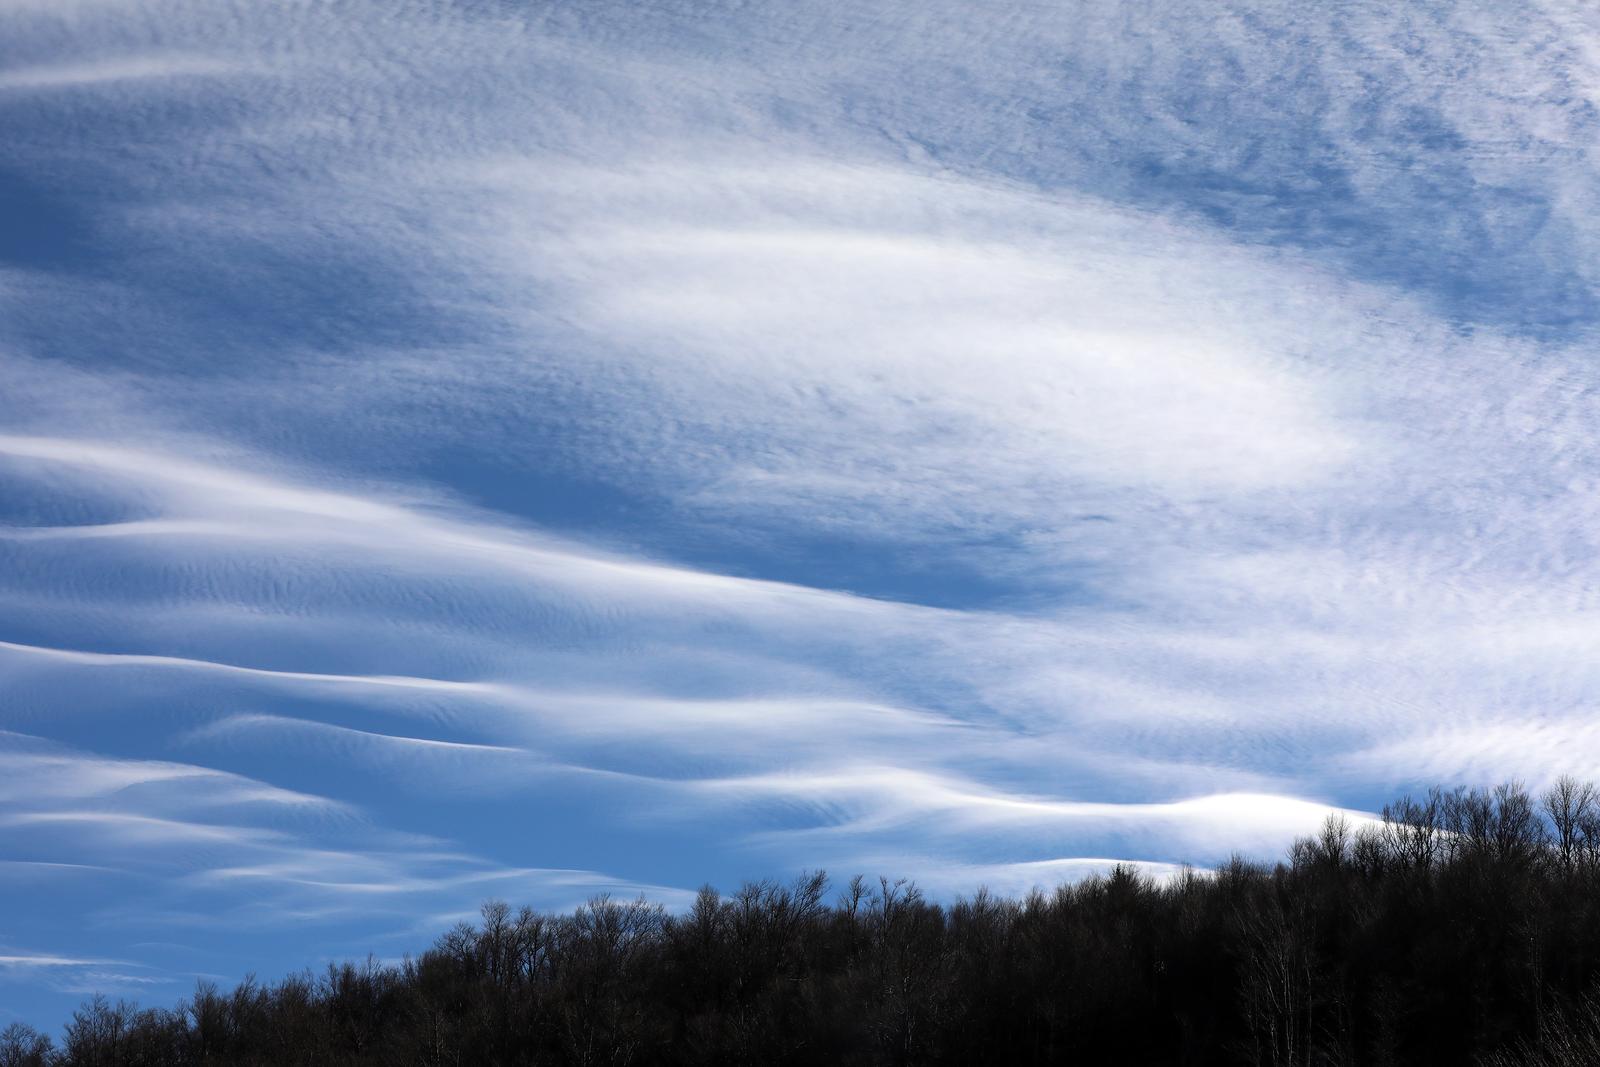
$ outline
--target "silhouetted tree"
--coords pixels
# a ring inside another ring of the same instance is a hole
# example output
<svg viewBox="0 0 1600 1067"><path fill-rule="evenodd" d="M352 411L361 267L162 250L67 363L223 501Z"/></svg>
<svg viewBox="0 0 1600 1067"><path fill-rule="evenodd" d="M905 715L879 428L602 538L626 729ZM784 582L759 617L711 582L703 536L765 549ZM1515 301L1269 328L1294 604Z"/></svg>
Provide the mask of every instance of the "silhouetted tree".
<svg viewBox="0 0 1600 1067"><path fill-rule="evenodd" d="M46 1067L52 1060L53 1044L50 1038L24 1023L13 1022L0 1031L0 1067Z"/></svg>

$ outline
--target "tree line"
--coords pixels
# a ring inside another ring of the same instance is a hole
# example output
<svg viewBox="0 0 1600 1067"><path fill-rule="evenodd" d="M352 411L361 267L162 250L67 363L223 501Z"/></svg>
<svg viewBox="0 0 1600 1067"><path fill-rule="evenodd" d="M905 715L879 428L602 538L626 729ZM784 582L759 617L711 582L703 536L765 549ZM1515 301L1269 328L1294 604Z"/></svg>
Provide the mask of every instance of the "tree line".
<svg viewBox="0 0 1600 1067"><path fill-rule="evenodd" d="M1236 1064L1257 1067L1414 1064L1571 1067L1600 1064L1600 794L1593 785L1563 778L1538 798L1516 784L1403 797L1357 828L1337 815L1272 865L1236 857L1216 869L1153 882L1131 866L1014 900L984 892L941 905L905 881L853 879L835 890L822 873L747 885L726 897L707 887L681 915L647 902L598 898L562 916L487 902L480 923L458 925L404 964L342 963L264 984L249 978L228 992L204 983L174 1008L144 1007L96 996L75 1012L58 1043L19 1023L0 1033L0 1067L136 1067L140 1065L591 1065Z"/></svg>

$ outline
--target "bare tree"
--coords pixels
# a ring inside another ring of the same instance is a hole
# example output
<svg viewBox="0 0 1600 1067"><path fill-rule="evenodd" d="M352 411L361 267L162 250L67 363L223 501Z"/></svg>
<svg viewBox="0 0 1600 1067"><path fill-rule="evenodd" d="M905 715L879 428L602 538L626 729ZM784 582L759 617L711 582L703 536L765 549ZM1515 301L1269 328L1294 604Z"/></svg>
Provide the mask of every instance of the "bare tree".
<svg viewBox="0 0 1600 1067"><path fill-rule="evenodd" d="M1537 814L1535 803L1519 780L1498 785L1492 792L1493 816L1491 827L1491 844L1495 857L1500 861L1520 866L1530 863L1539 856L1547 840L1547 833Z"/></svg>
<svg viewBox="0 0 1600 1067"><path fill-rule="evenodd" d="M1541 807L1550 821L1554 834L1556 857L1563 871L1571 872L1581 859L1584 846L1591 826L1600 812L1594 785L1563 774L1541 797Z"/></svg>
<svg viewBox="0 0 1600 1067"><path fill-rule="evenodd" d="M1402 865L1419 869L1430 868L1441 848L1445 800L1444 795L1436 788L1429 791L1425 799L1418 800L1406 795L1382 808L1384 842L1393 859Z"/></svg>
<svg viewBox="0 0 1600 1067"><path fill-rule="evenodd" d="M0 1067L48 1067L52 1062L53 1045L51 1039L23 1023L13 1022L0 1031Z"/></svg>

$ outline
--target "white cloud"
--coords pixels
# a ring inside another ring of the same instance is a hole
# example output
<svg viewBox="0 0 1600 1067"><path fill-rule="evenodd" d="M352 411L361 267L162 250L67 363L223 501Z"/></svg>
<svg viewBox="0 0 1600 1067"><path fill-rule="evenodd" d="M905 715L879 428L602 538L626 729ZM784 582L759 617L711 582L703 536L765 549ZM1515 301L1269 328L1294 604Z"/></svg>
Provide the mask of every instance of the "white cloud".
<svg viewBox="0 0 1600 1067"><path fill-rule="evenodd" d="M73 967L119 963L123 961L100 959L67 957L38 954L0 954L0 966L12 968L61 967Z"/></svg>
<svg viewBox="0 0 1600 1067"><path fill-rule="evenodd" d="M889 9L843 33L836 4L587 6L562 13L150 2L9 6L22 62L1 76L18 172L81 223L96 270L4 268L0 414L0 708L4 725L76 745L6 742L0 837L29 847L27 879L111 866L150 890L106 921L335 921L376 908L399 929L491 891L565 903L590 886L657 887L641 837L727 869L859 859L957 891L971 878L1018 889L1134 855L1151 870L1285 841L1403 781L1583 769L1600 669L1593 666L1600 437L1588 351L1531 320L1582 306L1594 256L1591 140L1577 107L1596 79L1579 11L1441 17L1405 31L1454 78L1444 85L1398 53L1389 14L1171 8L1129 43L1110 9L995 12L937 3ZM494 834L512 797L537 794L530 850L562 847L552 824L614 849L636 880L511 856ZM451 843L408 836L421 796L470 806ZM1576 43L1553 69L1523 19ZM1288 19L1307 44L1284 56L1265 30ZM1417 136L1442 143L1439 168L1412 166ZM1346 92L1352 71L1387 87L1381 102ZM48 19L70 18L75 55L58 54ZM58 136L64 106L82 109L84 138ZM326 799L274 782L326 781ZM843 591L892 587L907 603Z"/></svg>
<svg viewBox="0 0 1600 1067"><path fill-rule="evenodd" d="M1369 779L1479 785L1486 782L1518 779L1537 791L1564 774L1587 779L1600 764L1600 725L1591 709L1566 719L1539 713L1536 709L1506 709L1494 718L1415 727L1338 758L1335 767L1349 775Z"/></svg>
<svg viewBox="0 0 1600 1067"><path fill-rule="evenodd" d="M817 815L817 824L799 833L855 836L915 825L921 835L960 841L978 835L1014 834L1018 840L1057 840L1109 835L1144 843L1155 853L1201 862L1216 861L1233 849L1280 853L1298 836L1313 833L1330 814L1341 813L1359 823L1369 816L1284 795L1220 794L1152 803L1114 803L1022 794L959 778L896 767L845 765L834 768L698 782L700 790L803 803Z"/></svg>
<svg viewBox="0 0 1600 1067"><path fill-rule="evenodd" d="M73 62L19 67L0 72L0 91L39 90L86 87L109 83L190 77L237 73L240 68L229 62L197 55L156 54L104 58L89 62Z"/></svg>
<svg viewBox="0 0 1600 1067"><path fill-rule="evenodd" d="M1253 320L1243 307L1219 313L1251 275L1274 268L1315 278L1303 268L1247 257L1169 225L1140 220L1103 204L879 166L838 165L780 156L685 163L666 158L574 175L532 163L494 168L477 179L500 193L495 231L473 229L467 239L500 262L509 286L519 277L563 290L562 315L576 318L600 350L649 352L629 366L695 439L695 463L730 441L770 460L759 469L731 457L705 490L741 505L791 492L806 506L840 494L859 507L886 492L904 522L907 506L950 508L955 494L978 491L989 506L1027 506L1045 486L1142 487L1182 498L1228 489L1315 483L1356 458L1359 443L1333 421L1338 395L1283 348L1279 324ZM707 481L701 468L678 476Z"/></svg>
<svg viewBox="0 0 1600 1067"><path fill-rule="evenodd" d="M0 734L0 799L14 811L41 803L141 796L156 804L217 807L258 804L327 813L343 810L341 805L327 799L283 789L237 775L188 764L163 761L103 758L59 749L28 737ZM14 817L30 818L25 812Z"/></svg>

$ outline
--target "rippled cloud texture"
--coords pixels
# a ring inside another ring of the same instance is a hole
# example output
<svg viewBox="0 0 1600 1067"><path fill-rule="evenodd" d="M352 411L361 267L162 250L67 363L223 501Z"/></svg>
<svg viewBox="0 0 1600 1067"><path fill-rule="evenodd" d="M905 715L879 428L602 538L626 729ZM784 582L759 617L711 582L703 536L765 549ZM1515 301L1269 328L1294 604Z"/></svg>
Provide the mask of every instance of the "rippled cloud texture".
<svg viewBox="0 0 1600 1067"><path fill-rule="evenodd" d="M759 3L260 3L166 0L10 0L0 18L0 882L0 1007L44 1022L91 989L171 1002L196 980L417 948L489 896L563 908L601 891L681 903L696 886L813 868L913 875L937 894L1046 885L1128 859L1159 873L1243 849L1273 852L1335 808L1358 815L1417 783L1592 773L1599 767L1600 373L1595 370L1600 24L1586 5Z"/></svg>

